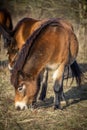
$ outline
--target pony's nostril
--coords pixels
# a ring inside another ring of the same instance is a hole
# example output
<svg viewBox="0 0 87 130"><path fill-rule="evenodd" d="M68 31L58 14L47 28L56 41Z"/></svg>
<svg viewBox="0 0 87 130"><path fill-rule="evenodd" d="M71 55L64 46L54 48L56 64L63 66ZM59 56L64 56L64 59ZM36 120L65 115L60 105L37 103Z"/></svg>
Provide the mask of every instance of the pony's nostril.
<svg viewBox="0 0 87 130"><path fill-rule="evenodd" d="M21 109L18 105L16 108L19 112Z"/></svg>
<svg viewBox="0 0 87 130"><path fill-rule="evenodd" d="M24 110L29 109L25 106L21 108L19 105L18 107L17 105L16 110L21 111L19 110Z"/></svg>

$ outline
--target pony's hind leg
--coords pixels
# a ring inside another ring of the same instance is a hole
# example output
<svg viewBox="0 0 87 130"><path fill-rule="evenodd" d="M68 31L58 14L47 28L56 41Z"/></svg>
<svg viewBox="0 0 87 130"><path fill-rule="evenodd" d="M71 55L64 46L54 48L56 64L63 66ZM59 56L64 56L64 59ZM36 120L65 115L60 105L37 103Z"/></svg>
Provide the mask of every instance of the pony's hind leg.
<svg viewBox="0 0 87 130"><path fill-rule="evenodd" d="M59 109L57 108L61 109L60 101L63 100L65 100L63 90L63 82L64 74L64 70L65 66L64 65L60 65L56 71L55 72L53 76L54 84L54 91L55 95L54 100L54 109Z"/></svg>

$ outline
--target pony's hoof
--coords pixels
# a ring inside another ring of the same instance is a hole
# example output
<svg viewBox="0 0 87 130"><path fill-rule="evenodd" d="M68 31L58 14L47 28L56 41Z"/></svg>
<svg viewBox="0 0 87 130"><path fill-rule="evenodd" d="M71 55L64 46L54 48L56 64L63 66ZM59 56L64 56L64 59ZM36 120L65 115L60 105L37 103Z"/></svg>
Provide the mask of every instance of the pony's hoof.
<svg viewBox="0 0 87 130"><path fill-rule="evenodd" d="M55 105L54 108L54 110L61 109L61 106L59 105Z"/></svg>
<svg viewBox="0 0 87 130"><path fill-rule="evenodd" d="M44 96L40 96L39 99L40 100L42 101L46 98Z"/></svg>

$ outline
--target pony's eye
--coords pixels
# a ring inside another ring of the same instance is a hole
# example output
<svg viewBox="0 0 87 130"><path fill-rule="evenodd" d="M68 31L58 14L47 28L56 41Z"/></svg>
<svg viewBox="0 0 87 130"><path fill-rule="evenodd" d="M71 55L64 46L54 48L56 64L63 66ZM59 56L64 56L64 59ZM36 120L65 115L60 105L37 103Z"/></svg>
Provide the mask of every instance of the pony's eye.
<svg viewBox="0 0 87 130"><path fill-rule="evenodd" d="M24 91L26 88L24 84L22 84L22 85L18 87L18 91L20 92L24 92Z"/></svg>
<svg viewBox="0 0 87 130"><path fill-rule="evenodd" d="M23 88L24 87L19 87L18 90L20 92L22 92Z"/></svg>

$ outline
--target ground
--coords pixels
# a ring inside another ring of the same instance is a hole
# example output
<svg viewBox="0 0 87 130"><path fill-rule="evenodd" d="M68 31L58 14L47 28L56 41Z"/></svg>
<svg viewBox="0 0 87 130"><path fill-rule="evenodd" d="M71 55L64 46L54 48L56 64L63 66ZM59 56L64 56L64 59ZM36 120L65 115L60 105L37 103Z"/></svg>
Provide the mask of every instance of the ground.
<svg viewBox="0 0 87 130"><path fill-rule="evenodd" d="M80 88L78 88L76 82L74 81L72 85L70 85L71 79L70 77L69 80L67 87L66 84L66 79L64 82L64 88L65 96L68 102L68 104L67 106L63 105L64 110L54 110L53 107L54 94L53 90L52 85L51 73L49 73L48 87L47 94L46 98L44 102L38 101L36 109L33 109L29 108L28 110L20 111L15 110L14 103L14 92L15 92L13 87L10 83L10 73L8 70L8 68L5 68L0 70L0 130L87 130L87 82L82 84ZM87 72L83 73L86 75Z"/></svg>

